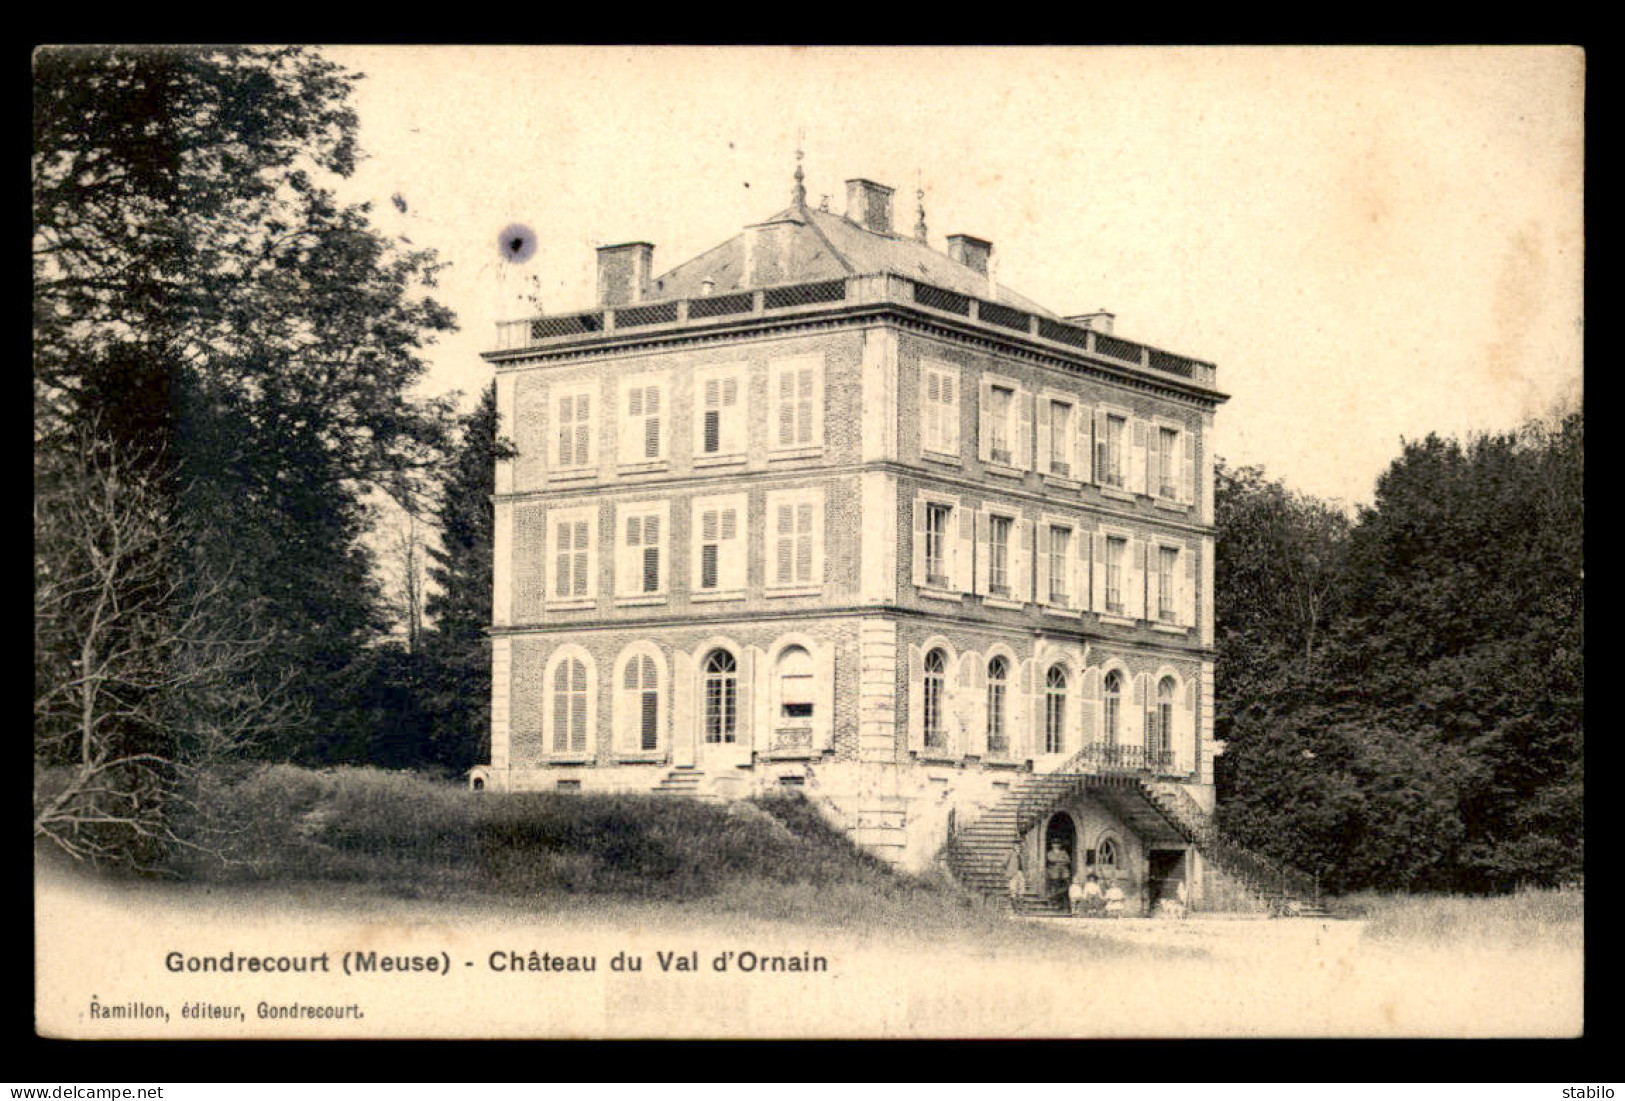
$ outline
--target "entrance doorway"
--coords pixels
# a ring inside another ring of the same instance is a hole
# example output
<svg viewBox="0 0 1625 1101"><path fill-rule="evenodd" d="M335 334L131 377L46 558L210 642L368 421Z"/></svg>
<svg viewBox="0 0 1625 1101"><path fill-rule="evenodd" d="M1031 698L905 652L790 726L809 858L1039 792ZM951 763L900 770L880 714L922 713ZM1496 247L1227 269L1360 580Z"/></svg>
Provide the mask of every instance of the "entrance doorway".
<svg viewBox="0 0 1625 1101"><path fill-rule="evenodd" d="M1049 819L1044 832L1044 861L1045 891L1048 896L1065 895L1073 875L1076 864L1077 831L1071 815L1065 812L1058 812Z"/></svg>
<svg viewBox="0 0 1625 1101"><path fill-rule="evenodd" d="M1152 850L1148 855L1147 889L1149 905L1154 913L1158 903L1165 898L1174 899L1179 884L1185 881L1187 868L1186 851Z"/></svg>

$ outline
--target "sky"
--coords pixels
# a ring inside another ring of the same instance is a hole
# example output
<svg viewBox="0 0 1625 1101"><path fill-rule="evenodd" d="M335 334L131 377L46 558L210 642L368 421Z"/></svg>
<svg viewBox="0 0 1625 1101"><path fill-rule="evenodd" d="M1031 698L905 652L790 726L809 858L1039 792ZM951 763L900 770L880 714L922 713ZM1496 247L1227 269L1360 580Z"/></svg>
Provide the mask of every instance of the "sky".
<svg viewBox="0 0 1625 1101"><path fill-rule="evenodd" d="M1256 464L1300 491L1351 504L1370 502L1375 480L1408 439L1506 429L1581 400L1584 54L1555 48L643 48L343 47L324 52L365 76L355 91L364 161L340 193L373 202L377 224L448 261L435 295L458 313L462 330L431 349L428 391L476 393L494 374L479 354L495 346L495 321L592 306L597 244L652 241L657 275L789 205L798 147L810 202L845 210L845 179L864 177L896 188L894 225L912 229L920 190L934 248L955 232L993 240L1000 282L1063 315L1112 310L1118 335L1217 364L1218 387L1231 396L1216 414L1216 451L1233 465ZM498 237L513 223L533 229L539 247L522 265L500 259Z"/></svg>

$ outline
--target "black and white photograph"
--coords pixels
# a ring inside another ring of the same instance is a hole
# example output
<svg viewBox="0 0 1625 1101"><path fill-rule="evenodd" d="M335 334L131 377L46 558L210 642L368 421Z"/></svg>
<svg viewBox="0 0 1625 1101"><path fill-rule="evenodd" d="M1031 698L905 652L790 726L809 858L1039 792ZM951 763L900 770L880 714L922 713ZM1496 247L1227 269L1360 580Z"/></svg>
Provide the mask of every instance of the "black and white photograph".
<svg viewBox="0 0 1625 1101"><path fill-rule="evenodd" d="M34 1028L51 1040L1573 1038L1585 1035L1583 328L1586 54L1577 47L57 46L33 54Z"/></svg>

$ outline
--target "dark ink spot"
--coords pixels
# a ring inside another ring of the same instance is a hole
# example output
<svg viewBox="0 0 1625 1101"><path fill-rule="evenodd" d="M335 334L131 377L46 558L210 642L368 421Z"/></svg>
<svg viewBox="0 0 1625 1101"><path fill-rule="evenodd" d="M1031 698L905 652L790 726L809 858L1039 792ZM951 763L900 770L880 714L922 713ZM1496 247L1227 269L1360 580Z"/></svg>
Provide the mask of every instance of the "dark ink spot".
<svg viewBox="0 0 1625 1101"><path fill-rule="evenodd" d="M521 263L527 260L535 253L537 246L536 235L529 227L515 223L504 228L498 236L499 251L504 260L514 263Z"/></svg>

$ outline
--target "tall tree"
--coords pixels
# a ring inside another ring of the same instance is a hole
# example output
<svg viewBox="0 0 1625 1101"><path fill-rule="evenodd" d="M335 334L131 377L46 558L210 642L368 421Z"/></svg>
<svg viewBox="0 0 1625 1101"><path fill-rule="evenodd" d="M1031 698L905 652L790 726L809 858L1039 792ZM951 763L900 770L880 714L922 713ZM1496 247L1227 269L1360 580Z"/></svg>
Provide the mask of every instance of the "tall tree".
<svg viewBox="0 0 1625 1101"><path fill-rule="evenodd" d="M357 120L348 98L357 77L306 49L46 49L36 59L34 199L36 441L40 447L68 447L86 427L156 473L189 535L174 561L184 575L229 576L236 590L226 599L263 606L271 640L261 660L295 673L309 709L318 720L342 689L342 674L382 627L382 614L365 535L370 523L363 494L378 485L404 497L443 455L452 412L447 401L414 398L426 343L452 326L452 315L430 297L436 266L432 253L402 249L373 230L366 205L342 205L325 184L355 167ZM322 744L289 734L270 751L319 760Z"/></svg>

